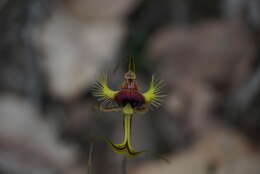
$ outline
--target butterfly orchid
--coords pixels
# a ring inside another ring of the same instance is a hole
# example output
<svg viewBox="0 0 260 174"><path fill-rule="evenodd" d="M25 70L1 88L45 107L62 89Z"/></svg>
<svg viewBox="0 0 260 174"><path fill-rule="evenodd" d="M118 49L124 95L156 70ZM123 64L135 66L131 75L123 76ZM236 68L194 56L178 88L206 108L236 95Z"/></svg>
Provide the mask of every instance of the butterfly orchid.
<svg viewBox="0 0 260 174"><path fill-rule="evenodd" d="M148 89L145 93L140 92L139 86L136 81L135 66L133 57L129 60L128 71L124 75L124 81L120 86L119 90L112 90L108 85L108 79L107 75L103 75L95 84L93 88L93 95L98 98L98 100L106 104L104 104L99 106L98 110L105 112L111 112L115 111L123 113L123 119L124 137L123 142L119 144L115 144L109 140L107 140L108 144L110 145L114 152L121 154L125 154L132 158L145 151L136 151L133 147L131 141L132 120L134 113L145 113L149 111L151 107L160 107L164 95L162 95L162 89L164 85L164 81L156 81L153 75ZM112 107L106 103L113 103Z"/></svg>

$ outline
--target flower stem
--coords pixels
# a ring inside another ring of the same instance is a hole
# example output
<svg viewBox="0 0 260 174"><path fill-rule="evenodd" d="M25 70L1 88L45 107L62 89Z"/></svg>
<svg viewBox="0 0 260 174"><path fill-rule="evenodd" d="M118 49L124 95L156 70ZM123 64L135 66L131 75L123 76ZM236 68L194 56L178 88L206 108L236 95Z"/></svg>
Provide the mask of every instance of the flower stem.
<svg viewBox="0 0 260 174"><path fill-rule="evenodd" d="M127 158L128 157L124 156L122 162L122 174L127 174Z"/></svg>

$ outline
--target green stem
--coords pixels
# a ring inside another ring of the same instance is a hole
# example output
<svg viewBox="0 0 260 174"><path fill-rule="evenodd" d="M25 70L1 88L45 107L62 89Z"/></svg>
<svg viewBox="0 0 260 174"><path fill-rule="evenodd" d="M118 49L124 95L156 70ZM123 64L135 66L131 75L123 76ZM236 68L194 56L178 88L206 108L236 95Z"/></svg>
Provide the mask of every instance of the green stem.
<svg viewBox="0 0 260 174"><path fill-rule="evenodd" d="M124 156L122 162L122 174L127 174L127 158L128 157Z"/></svg>
<svg viewBox="0 0 260 174"><path fill-rule="evenodd" d="M88 165L87 170L87 174L91 174L92 172L91 168L92 170L92 156L94 148L94 142L93 140L90 144L89 156L88 157L88 162L87 167Z"/></svg>

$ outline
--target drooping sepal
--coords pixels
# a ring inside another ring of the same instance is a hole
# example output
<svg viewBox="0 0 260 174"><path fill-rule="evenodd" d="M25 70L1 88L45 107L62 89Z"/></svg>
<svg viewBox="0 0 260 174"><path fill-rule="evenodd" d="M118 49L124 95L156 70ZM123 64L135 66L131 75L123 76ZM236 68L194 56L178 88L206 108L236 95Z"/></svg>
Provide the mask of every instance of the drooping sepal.
<svg viewBox="0 0 260 174"><path fill-rule="evenodd" d="M146 151L136 151L133 147L131 141L131 131L132 119L133 115L124 115L123 123L124 131L124 137L123 142L119 144L115 144L111 141L106 139L106 141L110 146L114 152L120 154L124 154L128 156L129 157L134 157Z"/></svg>

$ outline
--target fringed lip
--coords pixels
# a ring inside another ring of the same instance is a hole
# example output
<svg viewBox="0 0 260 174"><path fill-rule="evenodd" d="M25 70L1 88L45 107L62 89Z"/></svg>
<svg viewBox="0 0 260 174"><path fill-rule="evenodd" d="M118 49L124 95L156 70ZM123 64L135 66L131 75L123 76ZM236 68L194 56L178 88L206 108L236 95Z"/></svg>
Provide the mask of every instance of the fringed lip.
<svg viewBox="0 0 260 174"><path fill-rule="evenodd" d="M135 90L125 89L123 90L122 90L116 94L115 99L115 100L119 106L126 106L124 105L130 104L133 108L138 107L139 107L145 104L145 100L142 94Z"/></svg>

